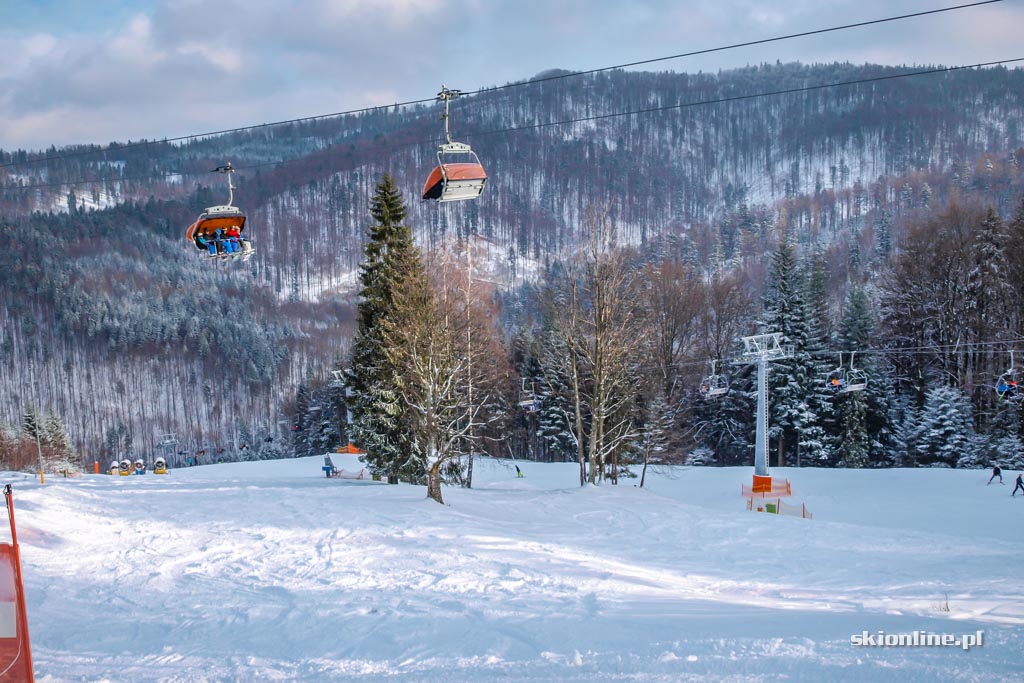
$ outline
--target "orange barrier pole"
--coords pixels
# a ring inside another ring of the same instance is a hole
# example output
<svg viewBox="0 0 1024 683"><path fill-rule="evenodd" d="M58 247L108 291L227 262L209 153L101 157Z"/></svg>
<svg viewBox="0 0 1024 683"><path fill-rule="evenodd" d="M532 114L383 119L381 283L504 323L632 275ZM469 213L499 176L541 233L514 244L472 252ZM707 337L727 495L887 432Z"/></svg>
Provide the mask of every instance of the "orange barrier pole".
<svg viewBox="0 0 1024 683"><path fill-rule="evenodd" d="M12 537L12 545L16 571L17 593L17 602L19 613L19 622L24 638L24 650L30 683L34 683L34 671L31 659L31 651L27 618L27 610L25 602L19 545L17 539L13 501L12 486L8 483L4 489L4 495L6 499Z"/></svg>
<svg viewBox="0 0 1024 683"><path fill-rule="evenodd" d="M98 461L94 461L94 473L96 474L100 474L99 463Z"/></svg>

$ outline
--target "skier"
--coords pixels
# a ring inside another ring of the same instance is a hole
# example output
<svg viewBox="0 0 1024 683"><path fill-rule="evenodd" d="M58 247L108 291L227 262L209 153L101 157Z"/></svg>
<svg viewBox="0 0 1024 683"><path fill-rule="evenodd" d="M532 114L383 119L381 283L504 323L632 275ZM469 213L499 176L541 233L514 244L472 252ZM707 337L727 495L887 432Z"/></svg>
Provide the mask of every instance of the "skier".
<svg viewBox="0 0 1024 683"><path fill-rule="evenodd" d="M517 474L517 478L523 478L524 476L517 464L515 467Z"/></svg>
<svg viewBox="0 0 1024 683"><path fill-rule="evenodd" d="M1022 490L1022 494L1024 494L1024 474L1018 473L1015 484L1015 487L1011 496L1014 497L1018 489Z"/></svg>
<svg viewBox="0 0 1024 683"><path fill-rule="evenodd" d="M997 476L999 479L999 483L1004 484L1001 473L1001 469L997 464L993 468L992 475L987 485L992 483L992 482Z"/></svg>

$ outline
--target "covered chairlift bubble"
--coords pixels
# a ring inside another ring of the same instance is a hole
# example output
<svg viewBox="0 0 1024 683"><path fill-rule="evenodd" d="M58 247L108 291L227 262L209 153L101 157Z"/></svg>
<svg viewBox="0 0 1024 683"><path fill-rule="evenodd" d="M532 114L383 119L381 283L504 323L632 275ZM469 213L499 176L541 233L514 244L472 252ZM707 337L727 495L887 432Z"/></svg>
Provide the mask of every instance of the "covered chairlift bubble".
<svg viewBox="0 0 1024 683"><path fill-rule="evenodd" d="M729 389L728 380L724 375L720 375L716 373L716 360L711 360L711 374L703 378L699 389L701 396L706 399L716 398L727 393Z"/></svg>
<svg viewBox="0 0 1024 683"><path fill-rule="evenodd" d="M1014 365L1014 353L1011 349L1010 354L1010 368L999 377L995 386L995 390L999 399L1009 401L1016 402L1022 400L1022 395L1019 389L1019 381L1018 372Z"/></svg>
<svg viewBox="0 0 1024 683"><path fill-rule="evenodd" d="M842 352L840 352L840 363L838 367L829 374L826 380L826 388L830 390L834 393L846 393L865 390L867 383L867 378L866 373L853 367L855 352L851 352L850 365L848 369L843 367L842 360Z"/></svg>
<svg viewBox="0 0 1024 683"><path fill-rule="evenodd" d="M230 162L213 170L225 174L228 181L229 196L227 204L207 208L186 231L186 238L194 244L196 248L216 258L241 257L246 261L256 251L244 234L246 219L246 215L239 209L233 205L233 187L231 175L235 172ZM237 250L235 243L228 240L227 233L233 229L238 230Z"/></svg>
<svg viewBox="0 0 1024 683"><path fill-rule="evenodd" d="M461 95L461 91L450 89L443 85L437 98L444 103L444 111L442 115L445 131L445 143L440 146L437 153L438 165L431 172L424 186L422 196L423 200L436 200L441 202L474 199L479 197L487 180L487 176L476 154L469 145L452 141L448 122L450 101ZM450 161L452 157L467 159L459 162Z"/></svg>

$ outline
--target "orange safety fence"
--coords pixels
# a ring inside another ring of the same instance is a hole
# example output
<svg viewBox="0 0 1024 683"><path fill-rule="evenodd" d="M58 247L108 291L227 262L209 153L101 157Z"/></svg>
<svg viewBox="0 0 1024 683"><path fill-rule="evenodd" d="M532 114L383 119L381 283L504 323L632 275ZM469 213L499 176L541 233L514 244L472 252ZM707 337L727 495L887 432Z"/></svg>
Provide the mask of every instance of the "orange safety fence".
<svg viewBox="0 0 1024 683"><path fill-rule="evenodd" d="M758 486L756 491L754 486L741 485L742 496L748 498L777 498L781 496L788 496L792 495L791 486L788 480L778 480L772 479L770 490L762 490L764 487Z"/></svg>

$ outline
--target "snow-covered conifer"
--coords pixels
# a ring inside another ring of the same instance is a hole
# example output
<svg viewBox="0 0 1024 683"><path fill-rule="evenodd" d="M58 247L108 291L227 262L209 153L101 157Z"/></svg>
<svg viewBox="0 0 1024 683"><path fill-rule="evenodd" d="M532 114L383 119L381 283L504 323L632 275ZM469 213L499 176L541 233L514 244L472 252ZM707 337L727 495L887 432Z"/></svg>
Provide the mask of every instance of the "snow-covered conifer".
<svg viewBox="0 0 1024 683"><path fill-rule="evenodd" d="M402 223L407 213L400 191L392 178L386 174L377 186L370 210L373 220L365 250L365 259L360 268L360 300L358 308L358 331L352 343L349 367L345 379L352 415L351 440L366 452L365 460L373 472L387 477L389 482L396 483L400 475L414 478L423 475L410 458L411 434L401 419L401 401L395 389L399 379L388 357L383 335L383 324L393 315L396 293L406 286L405 278L409 276L411 262L419 263L410 229Z"/></svg>

